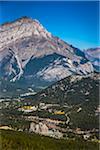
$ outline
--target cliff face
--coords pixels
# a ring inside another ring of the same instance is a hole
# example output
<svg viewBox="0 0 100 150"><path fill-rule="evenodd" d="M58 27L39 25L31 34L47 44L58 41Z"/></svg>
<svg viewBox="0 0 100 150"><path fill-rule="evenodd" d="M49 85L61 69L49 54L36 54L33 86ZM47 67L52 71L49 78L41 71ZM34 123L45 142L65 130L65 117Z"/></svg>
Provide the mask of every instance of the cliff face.
<svg viewBox="0 0 100 150"><path fill-rule="evenodd" d="M93 67L96 72L100 72L100 48L89 48L91 49L87 49L84 53L85 53L85 57L92 63Z"/></svg>
<svg viewBox="0 0 100 150"><path fill-rule="evenodd" d="M44 29L43 30L43 26L36 20L32 20L28 18L23 18L19 19L14 22L7 24L2 25L0 28L0 34L1 32L0 36L1 34L0 39L0 48L6 47L9 44L16 41L16 40L20 40L18 39L29 37L33 35L46 37L46 38L51 36L51 34Z"/></svg>
<svg viewBox="0 0 100 150"><path fill-rule="evenodd" d="M86 58L84 53L80 50L65 42L59 38L54 36L45 29L37 20L33 20L29 18L25 17L19 19L14 22L5 24L0 26L0 78L4 80L5 79L10 82L20 82L20 79L25 85L29 84L30 86L37 87L48 85L54 82L73 74L86 75L90 74L93 70L93 66L91 62Z"/></svg>

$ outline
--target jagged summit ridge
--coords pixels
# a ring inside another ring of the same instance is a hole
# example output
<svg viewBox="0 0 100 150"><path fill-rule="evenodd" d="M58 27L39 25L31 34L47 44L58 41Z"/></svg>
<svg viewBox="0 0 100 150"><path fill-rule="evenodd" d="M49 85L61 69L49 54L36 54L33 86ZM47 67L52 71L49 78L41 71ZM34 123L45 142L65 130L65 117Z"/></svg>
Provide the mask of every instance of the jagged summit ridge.
<svg viewBox="0 0 100 150"><path fill-rule="evenodd" d="M21 23L19 22L24 23L30 23L35 22L39 24L40 24L39 20L35 19L30 18L32 17L22 16L24 17L21 17L13 21L3 23L3 25L2 23L0 28L6 27L10 25L13 25L18 22Z"/></svg>
<svg viewBox="0 0 100 150"><path fill-rule="evenodd" d="M23 38L33 36L31 35L40 36L45 38L49 38L51 37L51 33L50 33L41 25L39 21L35 19L36 20L31 20L33 19L22 17L24 18L21 18L14 22L5 24L0 26L0 50L9 44L16 41L17 40Z"/></svg>

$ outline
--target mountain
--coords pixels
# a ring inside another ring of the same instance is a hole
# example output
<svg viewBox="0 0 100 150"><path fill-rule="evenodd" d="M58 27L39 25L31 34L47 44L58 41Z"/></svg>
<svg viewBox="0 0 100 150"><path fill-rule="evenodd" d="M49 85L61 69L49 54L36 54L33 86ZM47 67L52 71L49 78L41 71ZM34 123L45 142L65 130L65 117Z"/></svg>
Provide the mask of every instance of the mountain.
<svg viewBox="0 0 100 150"><path fill-rule="evenodd" d="M27 103L29 101L31 104L35 102L36 103L43 103L48 104L46 103L59 104L60 106L60 108L58 109L62 110L67 113L70 119L70 122L69 127L72 128L80 128L83 130L87 130L98 129L99 127L99 117L98 119L99 113L99 81L100 77L97 73L93 74L89 77L85 77L77 76L74 75L61 80L45 89L33 96L26 97L24 101L25 102ZM27 102L27 98L28 100Z"/></svg>
<svg viewBox="0 0 100 150"><path fill-rule="evenodd" d="M51 85L45 89L37 93L36 95L32 96L32 99L35 99L37 101L57 103L62 103L62 104L66 103L70 105L74 105L79 104L84 101L86 101L88 104L88 101L95 101L95 103L98 103L99 95L99 81L100 77L99 74L95 73L94 73L87 77L83 77L78 75L72 75L57 82Z"/></svg>
<svg viewBox="0 0 100 150"><path fill-rule="evenodd" d="M50 33L41 25L39 21L26 17L23 17L11 23L6 23L0 26L0 79L1 93L9 91L14 91L15 92L17 88L19 91L27 89L31 87L32 89L37 90L45 87L51 84L68 76L75 74L77 74L81 76L86 76L93 72L94 71L93 66L93 64L84 52L77 48L65 42L59 38L54 36Z"/></svg>
<svg viewBox="0 0 100 150"><path fill-rule="evenodd" d="M92 48L90 49L86 49L88 50L84 51L85 57L91 62L93 66L95 71L98 72L100 72L100 48Z"/></svg>

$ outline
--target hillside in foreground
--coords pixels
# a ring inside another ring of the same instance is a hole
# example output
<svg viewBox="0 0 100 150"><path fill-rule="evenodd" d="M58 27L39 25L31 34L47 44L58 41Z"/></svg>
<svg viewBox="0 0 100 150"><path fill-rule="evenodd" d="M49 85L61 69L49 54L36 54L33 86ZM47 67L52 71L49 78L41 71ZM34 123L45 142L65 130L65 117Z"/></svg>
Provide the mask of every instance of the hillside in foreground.
<svg viewBox="0 0 100 150"><path fill-rule="evenodd" d="M79 139L73 140L75 139L63 140L65 139L61 140L61 139L59 140L51 138L38 135L34 134L29 134L21 132L13 131L9 131L1 130L1 141L0 143L2 143L1 149L4 150L96 150L100 147L98 147L98 143L94 142L88 142L81 140L83 139Z"/></svg>
<svg viewBox="0 0 100 150"><path fill-rule="evenodd" d="M1 99L0 105L1 107L1 111L0 115L1 121L1 128L4 129L5 127L13 129L13 130L38 133L42 135L58 138L69 140L74 137L76 142L77 137L78 138L82 139L83 138L88 141L92 141L96 139L98 142L99 136L99 103L98 105L99 99L99 78L98 74L93 74L93 76L86 78L80 78L75 76L66 78L62 80L33 96L29 97L19 98L19 96L16 100L14 99Z"/></svg>

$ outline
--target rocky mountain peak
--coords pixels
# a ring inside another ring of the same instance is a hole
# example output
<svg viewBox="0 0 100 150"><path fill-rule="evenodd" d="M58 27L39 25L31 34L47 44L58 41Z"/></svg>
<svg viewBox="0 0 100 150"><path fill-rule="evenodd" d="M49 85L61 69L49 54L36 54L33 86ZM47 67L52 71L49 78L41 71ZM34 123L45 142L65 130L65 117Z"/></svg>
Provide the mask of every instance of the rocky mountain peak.
<svg viewBox="0 0 100 150"><path fill-rule="evenodd" d="M51 33L50 33L41 25L39 21L35 19L35 20L30 19L32 18L25 17L23 17L13 22L9 23L9 22L4 24L0 26L0 50L9 44L13 42L22 38L28 37L32 36L32 35L41 37L41 38L43 37L47 39L47 38L51 38Z"/></svg>
<svg viewBox="0 0 100 150"><path fill-rule="evenodd" d="M10 83L13 82L18 82L17 86L24 88L27 86L27 87L38 88L47 86L70 75L77 74L81 76L86 76L92 73L93 71L93 67L92 63L88 60L83 51L67 43L59 38L54 36L46 30L38 20L33 20L27 17L23 17L13 22L4 24L0 26L0 79L7 79Z"/></svg>

